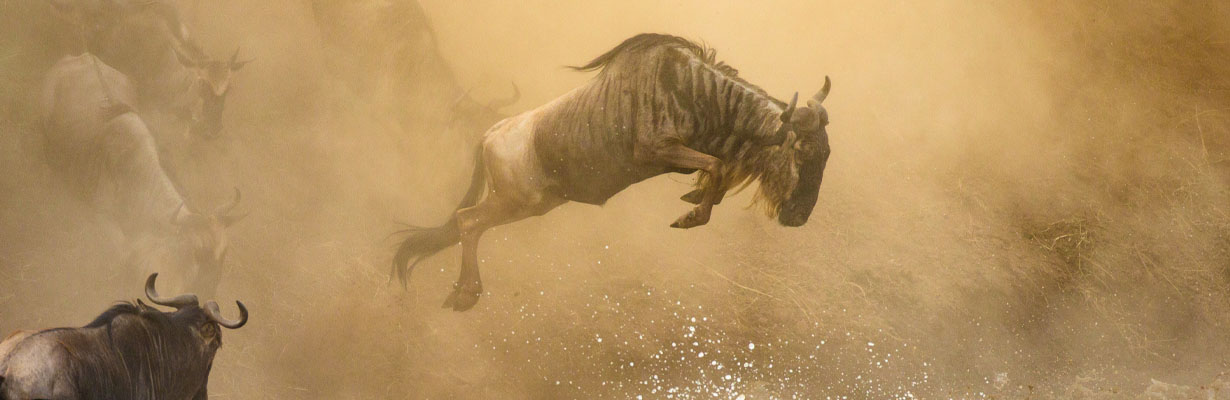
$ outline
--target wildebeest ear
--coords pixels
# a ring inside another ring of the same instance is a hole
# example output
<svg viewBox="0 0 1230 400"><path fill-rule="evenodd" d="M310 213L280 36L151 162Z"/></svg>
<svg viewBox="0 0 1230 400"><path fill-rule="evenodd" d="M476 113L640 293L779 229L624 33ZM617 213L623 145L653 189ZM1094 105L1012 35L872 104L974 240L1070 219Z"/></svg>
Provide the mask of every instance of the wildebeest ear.
<svg viewBox="0 0 1230 400"><path fill-rule="evenodd" d="M253 61L253 59L250 59L242 61L237 61L240 49L237 47L235 51L232 55L228 63L228 66L231 71L237 71L243 68L249 62Z"/></svg>

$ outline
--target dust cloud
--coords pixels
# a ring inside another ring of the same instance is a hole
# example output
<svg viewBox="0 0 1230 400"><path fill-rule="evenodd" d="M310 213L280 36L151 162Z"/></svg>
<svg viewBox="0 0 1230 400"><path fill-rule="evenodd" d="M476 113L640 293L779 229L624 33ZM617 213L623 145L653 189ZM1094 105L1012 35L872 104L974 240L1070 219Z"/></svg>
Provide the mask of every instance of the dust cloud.
<svg viewBox="0 0 1230 400"><path fill-rule="evenodd" d="M255 60L237 78L227 104L223 138L182 144L188 154L177 167L190 200L201 205L220 204L239 186L250 216L235 227L218 299L243 299L253 314L247 328L227 332L210 380L210 397L222 399L491 398L1133 398L1161 393L1178 399L1196 387L1230 390L1230 191L1230 6L1214 1L789 2L631 1L184 1L187 23L210 54L225 54L236 46ZM481 131L499 118L475 105L510 95L514 82L524 95L505 114L531 109L582 83L591 75L567 71L641 31L669 33L705 42L746 78L780 98L815 93L828 75L834 82L828 105L833 152L817 208L806 226L789 230L749 209L752 190L726 200L706 227L681 232L667 227L688 205L677 200L694 177L667 175L631 187L601 208L576 204L488 232L479 250L487 295L468 313L439 309L459 266L459 250L449 249L420 265L404 291L387 276L397 229L444 222L469 182L472 149ZM38 81L66 40L40 2L0 1L0 330L82 325L112 302L139 296L141 282L123 281L123 236L104 219L57 190L43 164L32 100Z"/></svg>

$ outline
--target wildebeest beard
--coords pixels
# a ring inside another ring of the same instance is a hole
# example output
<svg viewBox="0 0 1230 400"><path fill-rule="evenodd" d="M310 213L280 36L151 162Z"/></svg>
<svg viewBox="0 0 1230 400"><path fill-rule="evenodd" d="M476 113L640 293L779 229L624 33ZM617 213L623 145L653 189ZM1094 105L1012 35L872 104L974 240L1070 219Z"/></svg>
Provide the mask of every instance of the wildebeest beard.
<svg viewBox="0 0 1230 400"><path fill-rule="evenodd" d="M741 79L734 68L715 60L715 51L674 36L647 34L629 40L577 70L603 69L598 76L544 112L536 122L535 150L544 169L558 184L548 189L564 199L600 205L619 191L634 183L665 172L691 173L695 171L638 164L634 148L638 140L676 142L723 160L723 189L742 188L756 180L761 182L757 200L771 217L775 217L797 184L798 176L794 148L771 142L782 124L780 117L787 104L770 96L760 88ZM703 175L696 184L700 188L720 184Z"/></svg>

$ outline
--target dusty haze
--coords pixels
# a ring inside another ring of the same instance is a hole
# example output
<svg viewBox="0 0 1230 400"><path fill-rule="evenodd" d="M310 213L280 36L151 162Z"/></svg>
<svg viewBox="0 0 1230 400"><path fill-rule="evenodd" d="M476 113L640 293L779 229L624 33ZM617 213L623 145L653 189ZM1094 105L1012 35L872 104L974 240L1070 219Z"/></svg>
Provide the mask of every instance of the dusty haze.
<svg viewBox="0 0 1230 400"><path fill-rule="evenodd" d="M1151 379L1178 385L1230 388L1230 191L1230 7L1218 1L1064 1L800 2L521 1L368 0L352 1L183 1L187 22L207 50L219 55L238 45L255 59L233 83L222 139L195 144L178 168L189 198L201 205L220 204L238 185L252 214L237 226L218 300L242 299L253 313L247 328L227 332L210 381L211 397L225 399L494 398L731 398L898 398L1134 398L1152 390ZM708 226L682 232L667 225L691 206L678 200L694 177L670 174L636 185L599 207L575 204L488 232L479 248L487 297L466 314L440 309L461 261L456 247L420 264L407 291L387 281L395 231L405 224L432 225L443 222L469 183L471 153L481 129L449 122L445 113L466 90L479 102L508 95L515 81L524 96L505 113L529 110L583 83L591 74L567 71L640 32L662 32L705 42L746 78L779 98L814 93L830 75L831 156L816 211L804 228L783 228L750 208L751 189L724 201ZM114 301L137 297L142 282L120 281L121 239L115 227L58 191L42 161L31 96L60 39L40 1L0 1L0 285L0 330L82 325Z"/></svg>

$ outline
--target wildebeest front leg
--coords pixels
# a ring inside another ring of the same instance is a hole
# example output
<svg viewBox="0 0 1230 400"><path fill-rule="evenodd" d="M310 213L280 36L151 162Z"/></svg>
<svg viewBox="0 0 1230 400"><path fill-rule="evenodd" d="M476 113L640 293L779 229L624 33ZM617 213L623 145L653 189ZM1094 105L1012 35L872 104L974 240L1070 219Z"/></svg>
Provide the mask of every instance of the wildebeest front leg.
<svg viewBox="0 0 1230 400"><path fill-rule="evenodd" d="M673 167L702 170L709 175L710 183L704 188L697 206L693 210L677 219L670 227L685 229L706 224L709 221L713 205L719 202L724 194L724 189L722 169L722 161L717 158L692 149L680 144L669 144L664 148L654 153L657 161Z"/></svg>

